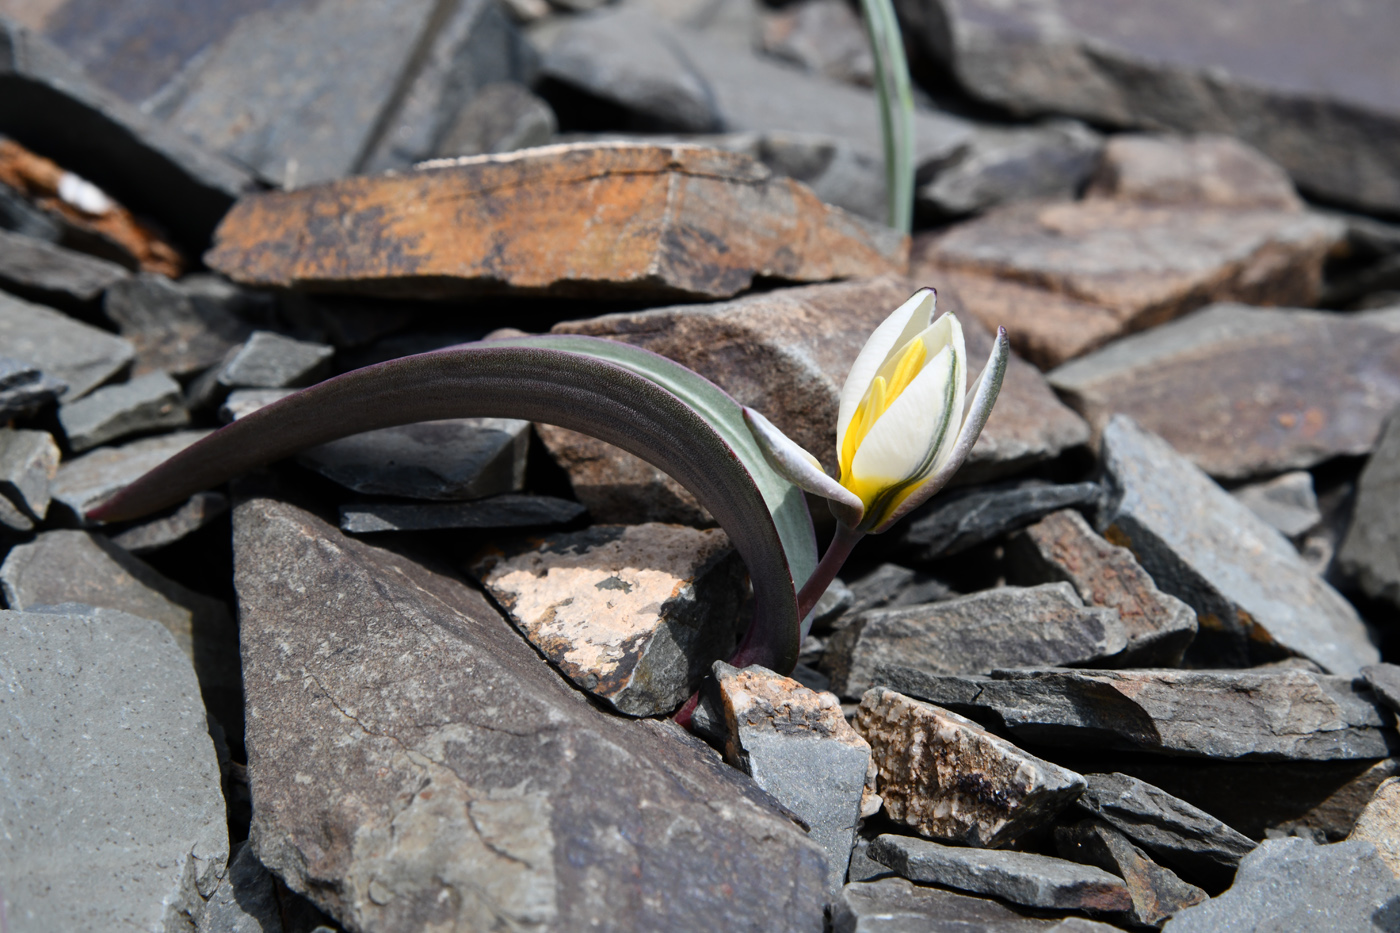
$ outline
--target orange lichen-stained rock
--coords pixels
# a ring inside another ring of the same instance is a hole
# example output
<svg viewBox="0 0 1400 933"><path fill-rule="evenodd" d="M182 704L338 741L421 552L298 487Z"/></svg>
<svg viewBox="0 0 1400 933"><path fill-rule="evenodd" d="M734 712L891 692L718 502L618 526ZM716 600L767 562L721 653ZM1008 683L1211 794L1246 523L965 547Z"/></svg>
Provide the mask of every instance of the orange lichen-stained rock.
<svg viewBox="0 0 1400 933"><path fill-rule="evenodd" d="M805 282L905 271L908 238L822 203L802 184L776 176L746 156L689 146L589 143L551 146L439 163L406 174L351 178L296 190L252 195L238 202L220 226L206 261L215 269L247 284L425 297L500 292L599 297L728 297L746 289L758 278Z"/></svg>

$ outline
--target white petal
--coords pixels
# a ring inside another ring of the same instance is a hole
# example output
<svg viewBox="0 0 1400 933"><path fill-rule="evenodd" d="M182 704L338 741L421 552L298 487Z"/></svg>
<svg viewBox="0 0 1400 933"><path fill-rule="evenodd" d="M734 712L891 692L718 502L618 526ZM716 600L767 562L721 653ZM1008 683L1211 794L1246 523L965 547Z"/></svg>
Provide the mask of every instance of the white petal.
<svg viewBox="0 0 1400 933"><path fill-rule="evenodd" d="M884 320L870 336L851 367L841 392L837 428L836 451L841 452L847 427L871 383L893 352L904 345L914 336L927 328L934 312L936 297L932 289L921 289Z"/></svg>
<svg viewBox="0 0 1400 933"><path fill-rule="evenodd" d="M746 424L757 442L767 462L776 472L801 489L832 501L832 510L844 522L853 528L863 518L864 506L860 498L826 474L818 460L755 410L746 407L741 410Z"/></svg>
<svg viewBox="0 0 1400 933"><path fill-rule="evenodd" d="M858 481L875 481L884 484L898 483L912 476L925 461L941 427L954 413L956 393L950 384L958 374L953 348L946 347L931 360L875 423L858 448L852 463L852 474ZM949 439L956 434L958 423L952 423L943 434Z"/></svg>

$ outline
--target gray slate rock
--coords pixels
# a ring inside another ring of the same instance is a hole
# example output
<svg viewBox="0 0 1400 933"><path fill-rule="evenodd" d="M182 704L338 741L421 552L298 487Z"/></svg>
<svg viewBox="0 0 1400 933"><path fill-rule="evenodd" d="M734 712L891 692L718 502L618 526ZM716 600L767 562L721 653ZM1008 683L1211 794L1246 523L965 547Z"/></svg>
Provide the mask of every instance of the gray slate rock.
<svg viewBox="0 0 1400 933"><path fill-rule="evenodd" d="M833 933L988 933L1110 933L1118 928L1080 917L1053 919L1024 914L998 901L915 884L899 876L846 885L832 909Z"/></svg>
<svg viewBox="0 0 1400 933"><path fill-rule="evenodd" d="M283 933L282 911L273 877L257 858L252 845L245 842L238 845L229 863L227 873L209 898L196 928L196 933Z"/></svg>
<svg viewBox="0 0 1400 933"><path fill-rule="evenodd" d="M232 348L248 338L253 329L240 315L253 319L271 315L272 301L268 296L252 293L213 276L190 276L177 282L160 275L140 274L109 287L104 299L104 314L117 325L122 336L131 342L136 350L135 376L158 370L177 376L190 375L221 362Z"/></svg>
<svg viewBox="0 0 1400 933"><path fill-rule="evenodd" d="M893 563L881 563L873 570L849 584L851 597L843 618L836 621L839 628L847 625L863 612L873 609L925 604L952 598L958 595L947 583L933 576Z"/></svg>
<svg viewBox="0 0 1400 933"><path fill-rule="evenodd" d="M1027 907L1058 909L1077 909L1114 913L1132 910L1132 900L1122 880L1094 867L1034 853L947 846L913 837L884 834L870 843L870 856L912 880L995 897Z"/></svg>
<svg viewBox="0 0 1400 933"><path fill-rule="evenodd" d="M1222 896L1178 913L1163 929L1168 933L1313 933L1320 930L1392 932L1400 928L1400 885L1370 843L1358 840L1320 846L1299 838L1268 839L1242 861L1233 886Z"/></svg>
<svg viewBox="0 0 1400 933"><path fill-rule="evenodd" d="M404 504L367 502L340 506L340 529L351 534L442 529L483 529L537 527L568 524L585 514L586 510L580 503L555 497L508 493L484 499L463 503Z"/></svg>
<svg viewBox="0 0 1400 933"><path fill-rule="evenodd" d="M810 72L858 86L870 87L875 84L874 60L859 14L840 0L805 0L765 14L761 39L762 50L770 56L801 66Z"/></svg>
<svg viewBox="0 0 1400 933"><path fill-rule="evenodd" d="M1400 607L1400 511L1395 507L1400 491L1400 407L1387 419L1378 444L1360 475L1352 520L1337 554L1337 565L1341 572L1354 578L1368 595Z"/></svg>
<svg viewBox="0 0 1400 933"><path fill-rule="evenodd" d="M1057 851L1061 857L1082 863L1094 865L1122 878L1134 904L1129 918L1136 924L1159 927L1171 916L1184 908L1205 901L1208 896L1204 890L1183 881L1168 869L1156 864L1119 832L1101 821L1088 820L1070 827L1057 827L1055 833Z"/></svg>
<svg viewBox="0 0 1400 933"><path fill-rule="evenodd" d="M1301 470L1285 473L1273 479L1236 488L1230 493L1267 523L1291 539L1296 539L1322 521L1311 473Z"/></svg>
<svg viewBox="0 0 1400 933"><path fill-rule="evenodd" d="M1032 587L1001 587L927 605L867 611L828 642L822 666L832 674L832 689L841 696L858 697L881 680L881 669L891 665L936 673L984 673L998 668L1056 666L1096 661L1122 652L1128 641L1117 610L1086 607L1069 583L1053 583Z"/></svg>
<svg viewBox="0 0 1400 933"><path fill-rule="evenodd" d="M861 819L871 755L870 745L846 722L836 696L811 690L793 680L756 665L740 670L718 660L712 668L726 726L725 757L808 825L810 838L822 847L827 859L827 897L834 900L844 882L858 823ZM872 797L871 816L879 803Z"/></svg>
<svg viewBox="0 0 1400 933"><path fill-rule="evenodd" d="M1361 674L1379 699L1392 710L1400 714L1400 666L1393 664L1384 663L1363 668Z"/></svg>
<svg viewBox="0 0 1400 933"><path fill-rule="evenodd" d="M347 488L366 494L437 500L466 500L522 490L530 435L530 422L513 419L467 418L417 423L367 432L309 448L297 456L297 461Z"/></svg>
<svg viewBox="0 0 1400 933"><path fill-rule="evenodd" d="M35 526L34 520L17 506L8 498L0 497L0 525L9 530L23 533L32 531Z"/></svg>
<svg viewBox="0 0 1400 933"><path fill-rule="evenodd" d="M264 864L352 930L419 931L429 924L481 928L518 923L552 931L600 928L712 931L717 928L821 931L825 867L822 853L747 778L723 764L710 749L669 723L627 720L598 711L564 682L474 590L399 556L355 541L297 508L256 498L236 507L234 521L235 583L239 594L248 714L249 778L256 802L251 837Z"/></svg>
<svg viewBox="0 0 1400 933"><path fill-rule="evenodd" d="M1197 879L1213 888L1226 886L1242 859L1256 847L1256 843L1213 816L1151 784L1122 773L1084 775L1088 786L1075 805L1104 821L1189 878Z"/></svg>
<svg viewBox="0 0 1400 933"><path fill-rule="evenodd" d="M0 494L33 519L43 520L46 516L50 500L50 484L59 468L60 454L58 446L47 432L0 428Z"/></svg>
<svg viewBox="0 0 1400 933"><path fill-rule="evenodd" d="M211 433L205 429L175 432L135 441L116 447L101 448L71 459L61 464L49 489L54 503L67 511L68 520L84 525L89 524L85 514L101 502L167 459Z"/></svg>
<svg viewBox="0 0 1400 933"><path fill-rule="evenodd" d="M557 120L550 105L521 84L514 82L502 82L486 86L453 118L446 128L441 142L437 144L435 156L447 158L510 151L549 143L558 129Z"/></svg>
<svg viewBox="0 0 1400 933"><path fill-rule="evenodd" d="M183 391L179 383L163 372L153 372L127 382L98 389L81 399L60 406L58 417L72 452L78 453L133 434L186 426L190 420L190 415L184 404Z"/></svg>
<svg viewBox="0 0 1400 933"><path fill-rule="evenodd" d="M932 180L920 185L916 194L919 205L944 216L960 216L985 210L999 204L1028 199L1074 198L1097 167L1104 138L1078 121L1058 120L1032 126L1008 128L979 127L967 145L945 165L939 167Z"/></svg>
<svg viewBox="0 0 1400 933"><path fill-rule="evenodd" d="M0 837L0 864L9 930L15 933L67 930L168 930L196 921L224 872L229 850L219 766L193 670L169 633L157 622L117 612L94 615L0 611L0 641L6 646L0 670L0 712L8 726L0 732L0 818L7 830Z"/></svg>
<svg viewBox="0 0 1400 933"><path fill-rule="evenodd" d="M55 220L33 205L17 190L0 181L0 228L34 239L57 244L63 239L64 231Z"/></svg>
<svg viewBox="0 0 1400 933"><path fill-rule="evenodd" d="M901 556L911 560L924 561L952 555L1037 521L1052 512L1067 508L1093 508L1099 504L1104 490L1096 483L1054 485L1038 480L1024 480L960 490L939 497L917 510L902 523L898 532Z"/></svg>
<svg viewBox="0 0 1400 933"><path fill-rule="evenodd" d="M159 550L182 539L227 511L229 506L227 497L217 492L207 491L196 494L168 514L142 521L110 536L111 541L129 553L140 555Z"/></svg>
<svg viewBox="0 0 1400 933"><path fill-rule="evenodd" d="M6 134L100 187L135 213L156 218L197 253L234 200L254 186L253 178L244 170L211 153L90 81L79 67L41 37L7 19L0 19L0 125Z"/></svg>
<svg viewBox="0 0 1400 933"><path fill-rule="evenodd" d="M1109 539L1129 546L1160 589L1188 603L1204 622L1187 656L1201 661L1240 666L1294 654L1311 660L1329 672L1352 676L1380 658L1353 606L1307 567L1291 544L1161 439L1142 430L1126 416L1115 416L1104 431L1102 457L1111 496L1097 523Z"/></svg>
<svg viewBox="0 0 1400 933"><path fill-rule="evenodd" d="M77 399L123 370L134 359L134 349L129 342L109 333L79 322L47 307L22 300L0 292L0 344L6 355L41 370L44 375L68 384L68 391L61 396L66 401Z"/></svg>
<svg viewBox="0 0 1400 933"><path fill-rule="evenodd" d="M1104 748L1111 747L1215 758L1261 758L1323 761L1388 757L1397 746L1393 715L1376 707L1363 681L1290 669L1257 671L1091 670L1000 670L989 676L928 674L905 667L886 667L883 681L892 689L989 721L1023 741Z"/></svg>
<svg viewBox="0 0 1400 933"><path fill-rule="evenodd" d="M272 403L295 393L295 389L236 389L228 394L219 409L219 417L222 422L227 423L234 421Z"/></svg>
<svg viewBox="0 0 1400 933"><path fill-rule="evenodd" d="M64 248L58 245L0 229L0 285L9 291L43 303L77 310L96 301L106 289L128 278L128 271L115 263Z"/></svg>
<svg viewBox="0 0 1400 933"><path fill-rule="evenodd" d="M1236 134L1282 164L1301 187L1323 198L1391 214L1400 208L1400 104L1393 93L1400 71L1381 36L1393 35L1400 26L1400 14L1386 0L1370 0L1340 9L1305 4L1283 11L1273 5L1242 0L1202 7L1184 22L1173 11L1147 0L1033 0L1009 8L992 0L942 0L921 4L906 0L900 4L912 37L949 69L969 93L1019 114L1066 114L1108 125Z"/></svg>
<svg viewBox="0 0 1400 933"><path fill-rule="evenodd" d="M15 418L26 417L65 394L68 388L66 382L48 375L31 363L0 355L0 420L8 421Z"/></svg>
<svg viewBox="0 0 1400 933"><path fill-rule="evenodd" d="M305 386L321 378L327 369L335 351L331 346L298 340L268 331L255 331L250 337L224 364L218 372L217 381L227 388L284 388Z"/></svg>

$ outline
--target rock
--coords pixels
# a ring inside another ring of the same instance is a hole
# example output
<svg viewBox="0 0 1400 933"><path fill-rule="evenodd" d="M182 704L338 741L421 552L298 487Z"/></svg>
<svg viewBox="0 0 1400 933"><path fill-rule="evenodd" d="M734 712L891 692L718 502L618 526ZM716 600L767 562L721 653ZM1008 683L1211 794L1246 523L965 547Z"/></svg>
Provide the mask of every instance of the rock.
<svg viewBox="0 0 1400 933"><path fill-rule="evenodd" d="M898 530L899 552L905 560L928 561L955 554L1037 521L1049 514L1070 507L1097 507L1103 494L1103 488L1093 482L1053 485L1041 480L1023 480L954 491L940 496L911 514Z"/></svg>
<svg viewBox="0 0 1400 933"><path fill-rule="evenodd" d="M105 289L128 278L126 269L112 262L29 237L0 230L0 285L10 292L53 306L79 310L97 300Z"/></svg>
<svg viewBox="0 0 1400 933"><path fill-rule="evenodd" d="M996 900L958 894L937 888L914 884L904 878L888 877L847 885L832 908L833 933L912 933L916 931L947 931L975 930L990 933L1108 933L1116 928L1095 921L1073 917L1061 920L1028 916Z"/></svg>
<svg viewBox="0 0 1400 933"><path fill-rule="evenodd" d="M1050 372L1050 382L1100 433L1115 412L1128 414L1216 478L1240 480L1310 467L1339 455L1366 455L1376 446L1385 417L1400 401L1400 334L1364 317L1295 309L1260 309L1234 305L1215 305L1150 331L1130 337Z"/></svg>
<svg viewBox="0 0 1400 933"><path fill-rule="evenodd" d="M93 183L138 214L157 218L187 245L198 250L232 201L254 184L247 172L212 154L90 82L76 66L44 39L6 18L0 26L0 131Z"/></svg>
<svg viewBox="0 0 1400 933"><path fill-rule="evenodd" d="M25 533L32 531L35 526L34 520L17 506L8 498L0 497L0 527L0 534L3 534L3 530ZM3 536L9 538L8 534Z"/></svg>
<svg viewBox="0 0 1400 933"><path fill-rule="evenodd" d="M297 456L297 461L343 486L365 494L439 500L474 499L523 489L531 423L515 419L466 418L416 423L362 433L307 449Z"/></svg>
<svg viewBox="0 0 1400 933"><path fill-rule="evenodd" d="M123 613L88 614L0 611L0 637L5 645L0 704L9 727L0 732L0 781L7 787L0 808L6 831L0 839L0 871L5 877L5 908L11 930L80 929L176 929L198 918L225 870L229 846L219 767L193 671L167 631L156 622Z"/></svg>
<svg viewBox="0 0 1400 933"><path fill-rule="evenodd" d="M62 380L49 376L31 363L0 355L0 421L29 416L42 407L54 401L66 392L69 387Z"/></svg>
<svg viewBox="0 0 1400 933"><path fill-rule="evenodd" d="M1006 326L1015 351L1042 368L1050 368L1134 331L1152 327L1214 301L1240 301L1253 304L1307 306L1317 301L1323 260L1344 235L1344 226L1329 217L1295 211L1144 205L1126 201L1094 199L1077 202L1028 203L1005 206L943 232L920 237L913 247L912 267L916 277L954 291L967 310L989 327Z"/></svg>
<svg viewBox="0 0 1400 933"><path fill-rule="evenodd" d="M573 682L626 715L646 716L669 713L690 696L715 660L729 653L740 631L739 609L742 598L743 565L722 531L651 524L635 526L594 526L584 531L549 535L520 553L486 556L472 570L526 638Z"/></svg>
<svg viewBox="0 0 1400 933"><path fill-rule="evenodd" d="M1078 121L1058 120L1035 125L1008 128L979 126L967 146L938 169L932 180L918 186L917 204L942 216L962 216L1014 201L1074 197L1095 170L1104 142L1101 136Z"/></svg>
<svg viewBox="0 0 1400 933"><path fill-rule="evenodd" d="M1215 135L1180 137L1121 134L1109 138L1084 197L1105 198L1153 204L1238 208L1267 208L1298 211L1304 208L1286 172L1278 164L1255 149L1229 136Z"/></svg>
<svg viewBox="0 0 1400 933"><path fill-rule="evenodd" d="M509 493L466 503L400 504L392 503L364 502L340 506L340 527L342 531L358 534L392 531L408 531L456 528L486 529L567 525L587 513L578 502L546 496Z"/></svg>
<svg viewBox="0 0 1400 933"><path fill-rule="evenodd" d="M101 448L62 463L50 487L51 496L56 504L67 511L67 520L87 524L86 514L99 503L175 454L211 433L206 430L192 430L172 433L130 442L122 446Z"/></svg>
<svg viewBox="0 0 1400 933"><path fill-rule="evenodd" d="M848 140L876 157L882 150L876 93L782 65L691 29L677 28L636 8L624 6L571 20L545 53L541 67L545 76L626 108L657 128L684 132L791 131ZM920 109L914 115L914 154L917 165L935 163L950 156L970 138L970 123L948 114Z"/></svg>
<svg viewBox="0 0 1400 933"><path fill-rule="evenodd" d="M1180 600L1160 591L1126 548L1114 546L1095 533L1080 513L1067 509L1049 515L1014 538L1008 552L1021 577L1029 581L1065 581L1075 589L1087 605L1115 609L1127 636L1127 648L1112 661L1123 666L1176 667L1197 631L1196 613Z"/></svg>
<svg viewBox="0 0 1400 933"><path fill-rule="evenodd" d="M1267 840L1242 861L1233 886L1224 895L1178 913L1164 929L1170 933L1214 933L1225 930L1305 933L1322 929L1388 932L1400 926L1400 883L1390 872L1371 844L1357 840L1322 846L1297 838Z"/></svg>
<svg viewBox="0 0 1400 933"><path fill-rule="evenodd" d="M57 244L63 239L64 231L60 223L29 202L23 195L8 185L0 181L0 228L34 239Z"/></svg>
<svg viewBox="0 0 1400 933"><path fill-rule="evenodd" d="M269 500L253 499L234 510L234 542L248 713L249 776L254 800L252 838L264 864L351 929L418 931L428 923L488 928L493 924L707 931L722 927L815 931L821 930L825 863L818 848L745 778L670 723L629 721L600 712L563 681L474 590L391 553L348 538L303 511Z"/></svg>
<svg viewBox="0 0 1400 933"><path fill-rule="evenodd" d="M239 389L229 392L219 410L220 420L225 423L237 420L265 406L295 393L295 389Z"/></svg>
<svg viewBox="0 0 1400 933"><path fill-rule="evenodd" d="M999 670L989 676L928 674L908 668L887 666L882 679L890 688L990 721L1022 741L1105 748L1133 749L1214 758L1257 758L1319 761L1386 757L1396 743L1390 714L1379 711L1350 678L1287 669L1270 671L1084 670Z"/></svg>
<svg viewBox="0 0 1400 933"><path fill-rule="evenodd" d="M871 759L870 745L846 722L836 696L811 690L793 680L756 665L739 670L719 660L712 666L726 724L725 758L810 826L809 836L827 854L827 897L834 900L844 883L858 822L863 814L867 772ZM871 800L870 814L879 808L878 798Z"/></svg>
<svg viewBox="0 0 1400 933"><path fill-rule="evenodd" d="M46 517L50 501L50 485L58 470L61 453L51 435L44 431L24 430L0 428L0 495L33 519L42 520Z"/></svg>
<svg viewBox="0 0 1400 933"><path fill-rule="evenodd" d="M282 915L273 877L258 860L252 846L245 842L239 845L229 862L227 874L210 897L198 925L196 933L283 933Z"/></svg>
<svg viewBox="0 0 1400 933"><path fill-rule="evenodd" d="M144 274L124 280L108 289L104 302L104 313L136 348L135 376L159 370L177 376L190 375L221 362L234 346L247 340L253 328L238 315L268 314L272 301L266 296L247 292L213 276L191 276L176 283L163 276Z"/></svg>
<svg viewBox="0 0 1400 933"><path fill-rule="evenodd" d="M186 426L190 420L189 412L184 406L183 391L176 381L163 372L152 372L127 382L98 389L81 399L60 406L58 416L70 448L75 454L132 434Z"/></svg>
<svg viewBox="0 0 1400 933"><path fill-rule="evenodd" d="M1349 838L1363 840L1375 846L1380 857L1396 877L1400 880L1400 778L1392 777L1383 782L1377 789L1374 797L1361 813Z"/></svg>
<svg viewBox="0 0 1400 933"><path fill-rule="evenodd" d="M1126 416L1115 416L1104 430L1102 456L1109 496L1097 522L1108 541L1129 547L1160 589L1183 600L1197 612L1200 629L1187 655L1201 663L1238 666L1290 656L1306 657L1331 673L1355 675L1362 666L1380 660L1356 611L1344 598L1307 567L1291 544L1161 439L1141 429Z"/></svg>
<svg viewBox="0 0 1400 933"><path fill-rule="evenodd" d="M1055 832L1057 849L1061 857L1097 866L1122 878L1132 898L1131 920L1139 925L1159 927L1172 915L1184 908L1205 901L1208 896L1204 890L1183 881L1171 871L1158 865L1120 833L1105 823L1089 819L1071 827L1058 827Z"/></svg>
<svg viewBox="0 0 1400 933"><path fill-rule="evenodd" d="M1400 489L1400 406L1385 421L1380 438L1358 481L1356 502L1352 512L1352 519L1337 555L1337 565L1343 573L1355 579L1365 593L1400 607L1400 521L1394 510L1396 492Z"/></svg>
<svg viewBox="0 0 1400 933"><path fill-rule="evenodd" d="M832 676L832 689L841 696L860 697L867 689L882 682L882 669L890 664L935 673L980 673L1004 667L1039 667L1092 662L1121 652L1127 642L1124 628L1114 609L1087 608L1067 582L1026 588L1006 586L925 605L867 611L828 642L823 664Z"/></svg>
<svg viewBox="0 0 1400 933"><path fill-rule="evenodd" d="M502 82L485 86L452 120L435 152L440 158L504 152L548 144L557 130L557 119L549 105L523 85L513 82Z"/></svg>
<svg viewBox="0 0 1400 933"><path fill-rule="evenodd" d="M244 198L224 219L207 263L244 284L340 289L402 297L440 297L486 291L619 298L722 298L748 288L756 277L802 282L904 271L906 239L822 204L805 188L739 156L688 147L575 144L459 160L450 167L340 182ZM314 220L333 205L337 219L332 230Z"/></svg>
<svg viewBox="0 0 1400 933"><path fill-rule="evenodd" d="M760 46L768 55L802 67L811 72L835 80L866 87L875 85L875 72L869 42L859 15L841 0L806 0L766 14L764 20Z"/></svg>
<svg viewBox="0 0 1400 933"><path fill-rule="evenodd" d="M68 384L68 391L60 396L66 401L77 399L123 370L133 360L134 350L130 343L113 335L77 321L46 307L21 300L0 292L0 343L7 357L17 359L41 371L44 375Z"/></svg>
<svg viewBox="0 0 1400 933"><path fill-rule="evenodd" d="M878 771L877 788L887 815L927 836L985 848L1004 845L1043 825L1077 797L1085 785L1081 776L1027 753L963 717L878 686L863 697L853 725L870 744Z"/></svg>
<svg viewBox="0 0 1400 933"><path fill-rule="evenodd" d="M1148 0L1129 3L1033 0L1010 9L991 0L940 0L925 4L901 2L911 37L936 57L968 92L1017 114L1066 113L1098 124L1234 134L1280 162L1302 188L1319 197L1391 213L1400 208L1400 158L1396 157L1400 109L1392 92L1400 73L1378 37L1400 28L1396 10L1382 0L1359 3L1342 12L1309 7L1282 14L1275 6L1241 1L1209 8L1186 23Z"/></svg>
<svg viewBox="0 0 1400 933"><path fill-rule="evenodd" d="M228 499L218 492L202 492L196 494L168 514L138 523L110 536L112 542L129 553L140 555L159 550L182 539L224 513L228 510Z"/></svg>
<svg viewBox="0 0 1400 933"><path fill-rule="evenodd" d="M834 442L840 391L850 367L872 331L915 290L906 279L884 277L872 280L776 290L717 304L680 306L614 314L556 325L552 332L609 337L651 350L698 371L744 404L755 408L835 472ZM1034 368L1012 358L998 402L960 478L969 481L1005 474L1054 457L1088 439L1085 426L1054 397ZM969 385L974 385L992 348L992 336L962 314L969 358ZM962 311L955 302L940 301L940 311Z"/></svg>
<svg viewBox="0 0 1400 933"><path fill-rule="evenodd" d="M1267 523L1291 539L1297 539L1322 521L1312 477L1307 471L1297 470L1282 474L1274 479L1238 487L1231 491L1232 495Z"/></svg>
<svg viewBox="0 0 1400 933"><path fill-rule="evenodd" d="M870 855L911 880L999 898L1028 907L1055 909L1080 909L1098 912L1124 912L1132 909L1133 901L1122 881L1098 868L1033 853L947 846L912 837L884 834L870 845Z"/></svg>
<svg viewBox="0 0 1400 933"><path fill-rule="evenodd" d="M1379 699L1393 711L1400 712L1400 666L1386 663L1363 667L1361 674Z"/></svg>
<svg viewBox="0 0 1400 933"><path fill-rule="evenodd" d="M333 347L294 339L268 331L255 331L221 368L217 377L219 383L228 388L284 388L304 386L316 381L323 376L335 351Z"/></svg>
<svg viewBox="0 0 1400 933"><path fill-rule="evenodd" d="M861 614L872 609L927 604L949 599L959 595L947 583L935 577L892 563L881 563L871 571L850 584L851 599L842 616L835 620L836 627L845 627Z"/></svg>

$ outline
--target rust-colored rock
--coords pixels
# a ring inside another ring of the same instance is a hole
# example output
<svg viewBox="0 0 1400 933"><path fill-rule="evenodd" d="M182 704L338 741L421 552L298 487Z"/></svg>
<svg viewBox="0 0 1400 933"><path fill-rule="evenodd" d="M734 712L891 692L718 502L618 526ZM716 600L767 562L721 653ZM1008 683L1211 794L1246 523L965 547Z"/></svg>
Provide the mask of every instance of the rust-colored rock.
<svg viewBox="0 0 1400 933"><path fill-rule="evenodd" d="M748 289L756 278L817 281L905 271L908 239L820 202L809 189L741 155L685 145L666 146L620 143L579 143L467 158L405 174L350 178L294 190L253 195L240 200L221 224L206 262L244 284L424 297L503 292L570 296L723 298Z"/></svg>
<svg viewBox="0 0 1400 933"><path fill-rule="evenodd" d="M969 312L989 326L1006 325L1013 348L1044 369L1076 357L1121 335L1160 324L1213 301L1236 300L1261 305L1313 305L1320 286L1323 259L1344 234L1338 221L1294 210L1142 205L1126 201L1096 199L1079 202L1020 204L997 210L946 232L922 237L914 244L912 272L920 281L942 281L957 294Z"/></svg>
<svg viewBox="0 0 1400 933"><path fill-rule="evenodd" d="M114 201L94 186L50 160L29 150L10 139L0 138L0 183L13 189L58 221L65 233L65 245L114 260L130 268L177 278L182 272L186 262L178 250L133 216L129 210Z"/></svg>

